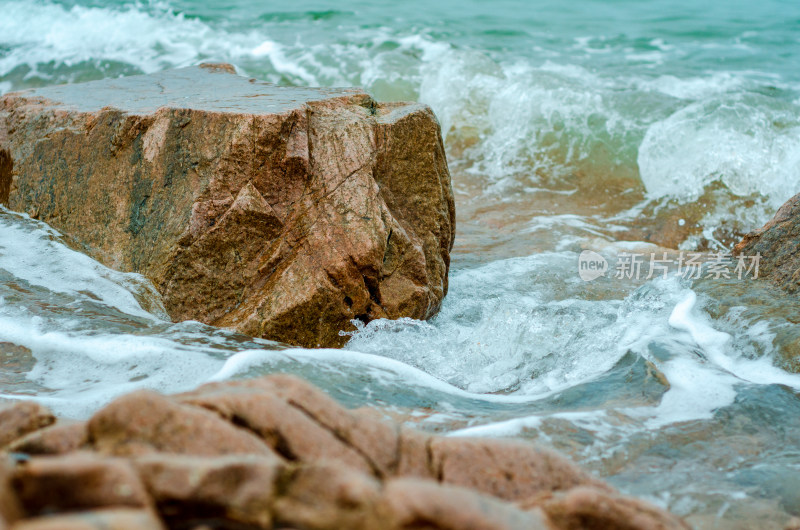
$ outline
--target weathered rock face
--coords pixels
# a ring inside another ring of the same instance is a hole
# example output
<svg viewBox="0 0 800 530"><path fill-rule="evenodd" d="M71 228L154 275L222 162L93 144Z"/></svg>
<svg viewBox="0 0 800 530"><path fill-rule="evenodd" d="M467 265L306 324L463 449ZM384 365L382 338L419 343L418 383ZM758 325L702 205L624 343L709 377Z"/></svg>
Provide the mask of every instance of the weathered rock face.
<svg viewBox="0 0 800 530"><path fill-rule="evenodd" d="M50 411L38 404L33 402L19 402L0 406L0 448L2 448L14 440L22 436L52 424L56 420Z"/></svg>
<svg viewBox="0 0 800 530"><path fill-rule="evenodd" d="M207 65L156 74L26 91L0 97L0 203L44 221L79 241L93 257L116 269L142 273L155 283L173 320L193 319L258 336L310 347L342 345L341 329L353 329L350 320L409 317L424 319L435 314L447 290L447 276L455 222L453 196L438 123L428 106L416 104L379 104L359 90L280 87L236 76L229 65Z"/></svg>
<svg viewBox="0 0 800 530"><path fill-rule="evenodd" d="M373 410L346 410L322 392L297 378L279 375L252 380L211 384L178 396L164 397L147 391L125 395L96 413L88 422L40 426L32 433L15 430L14 456L0 452L0 527L11 522L14 528L117 528L121 529L162 528L266 529L273 528L395 530L424 528L434 530L500 529L549 530L593 528L648 529L687 529L680 519L645 502L624 496L556 454L527 443L487 439L444 438L401 427L378 418ZM47 411L28 404L15 410L32 416L31 425Z"/></svg>
<svg viewBox="0 0 800 530"><path fill-rule="evenodd" d="M753 256L760 254L758 262L758 277L769 280L782 289L790 293L796 293L800 287L800 254L797 249L800 244L800 193L785 203L778 211L773 219L761 228L748 234L735 246L733 251L734 255Z"/></svg>

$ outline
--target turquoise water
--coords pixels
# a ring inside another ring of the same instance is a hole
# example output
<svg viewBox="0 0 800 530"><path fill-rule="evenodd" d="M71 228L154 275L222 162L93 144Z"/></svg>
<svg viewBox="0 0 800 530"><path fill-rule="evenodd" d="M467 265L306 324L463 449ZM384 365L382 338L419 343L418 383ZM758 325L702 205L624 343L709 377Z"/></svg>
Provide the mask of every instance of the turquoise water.
<svg viewBox="0 0 800 530"><path fill-rule="evenodd" d="M284 371L302 374L350 405L372 404L422 428L459 435L522 436L556 447L628 493L646 498L683 515L697 528L779 528L800 511L800 362L799 303L753 280L607 277L584 283L577 273L580 252L594 249L613 265L626 252L708 253L728 248L740 235L764 223L784 201L800 190L800 2L665 2L407 2L392 4L293 2L287 6L261 2L61 2L0 0L0 92L156 71L208 61L232 62L240 73L286 85L362 86L382 100L419 100L432 106L442 124L457 202L458 223L449 294L438 317L430 321L373 322L355 333L344 351L293 349L192 323L174 324L165 319L157 294L143 277L109 270L68 248L55 230L17 214L0 211L0 392L6 398L33 397L67 416L85 417L118 394L143 386L169 392L190 389L206 381Z"/></svg>
<svg viewBox="0 0 800 530"><path fill-rule="evenodd" d="M590 2L552 3L405 2L401 5L343 4L335 9L313 2L296 2L287 10L262 2L153 2L149 3L4 1L0 32L0 88L4 90L148 72L210 60L232 62L245 74L282 84L366 87L376 98L388 100L418 99L434 107L452 144L472 145L458 160L470 164L494 185L549 181L600 180L618 192L634 187L655 197L676 196L683 200L696 199L713 179L721 181L737 196L765 194L772 210L798 187L800 56L800 4L792 2L723 2L700 6L697 2ZM735 215L726 214L724 227L742 232Z"/></svg>

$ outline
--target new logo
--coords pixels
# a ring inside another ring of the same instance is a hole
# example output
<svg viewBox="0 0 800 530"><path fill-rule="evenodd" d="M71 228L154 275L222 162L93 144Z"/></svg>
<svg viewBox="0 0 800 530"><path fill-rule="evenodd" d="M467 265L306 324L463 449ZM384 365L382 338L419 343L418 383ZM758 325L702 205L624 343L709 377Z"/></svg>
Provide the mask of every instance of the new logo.
<svg viewBox="0 0 800 530"><path fill-rule="evenodd" d="M579 275L582 280L588 282L605 275L609 268L607 260L599 254L590 250L585 250L579 255L578 269Z"/></svg>

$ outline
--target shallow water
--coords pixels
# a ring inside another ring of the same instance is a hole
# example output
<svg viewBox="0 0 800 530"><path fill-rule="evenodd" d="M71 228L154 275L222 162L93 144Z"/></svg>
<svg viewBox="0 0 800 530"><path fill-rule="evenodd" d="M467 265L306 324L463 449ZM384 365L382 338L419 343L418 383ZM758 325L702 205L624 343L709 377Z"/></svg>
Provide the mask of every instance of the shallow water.
<svg viewBox="0 0 800 530"><path fill-rule="evenodd" d="M443 125L457 203L458 222L449 293L439 315L430 321L376 321L355 332L344 351L294 349L198 324L168 322L153 287L142 277L109 270L72 249L69 241L45 225L12 212L0 211L0 394L7 399L37 398L64 416L84 417L119 394L143 387L178 393L208 381L283 371L304 376L350 406L369 404L425 429L457 435L522 436L556 447L626 491L670 508L699 528L776 528L800 513L800 331L800 303L750 278L714 278L680 277L676 262L701 251L703 261L770 217L800 186L800 6L789 2L595 2L406 2L388 8L348 0L334 9L312 2L295 2L285 11L260 2L149 2L0 0L0 91L150 72L212 60L231 61L241 73L286 85L363 86L381 100L419 100L432 106ZM579 275L579 255L590 248L610 264L605 276L586 282ZM618 279L621 264L634 253L643 257L642 274ZM650 253L669 262L666 278L658 268L648 279Z"/></svg>

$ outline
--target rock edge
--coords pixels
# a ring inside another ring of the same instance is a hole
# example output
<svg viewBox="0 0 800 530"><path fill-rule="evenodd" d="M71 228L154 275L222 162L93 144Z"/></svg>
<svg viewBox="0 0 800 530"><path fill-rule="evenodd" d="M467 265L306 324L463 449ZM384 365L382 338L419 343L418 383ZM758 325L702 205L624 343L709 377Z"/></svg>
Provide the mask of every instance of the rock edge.
<svg viewBox="0 0 800 530"><path fill-rule="evenodd" d="M43 221L73 238L94 258L117 270L142 273L155 283L173 320L194 320L304 347L339 346L347 340L338 332L354 329L350 321L407 317L425 319L435 315L448 288L447 276L455 226L453 194L438 122L429 107L413 103L377 103L361 90L281 87L234 75L231 65L206 65L152 74L9 93L0 99L0 203Z"/></svg>
<svg viewBox="0 0 800 530"><path fill-rule="evenodd" d="M683 521L659 508L621 494L551 451L520 441L434 436L386 421L371 409L346 410L321 391L292 376L274 375L255 379L205 385L191 392L169 397L142 390L116 399L85 422L45 423L38 419L51 417L44 407L23 402L0 409L0 432L23 433L19 425L37 425L41 427L7 443L0 454L0 526L16 529L169 528L267 529L276 528L321 529L577 529L581 528L658 529L687 529Z"/></svg>

